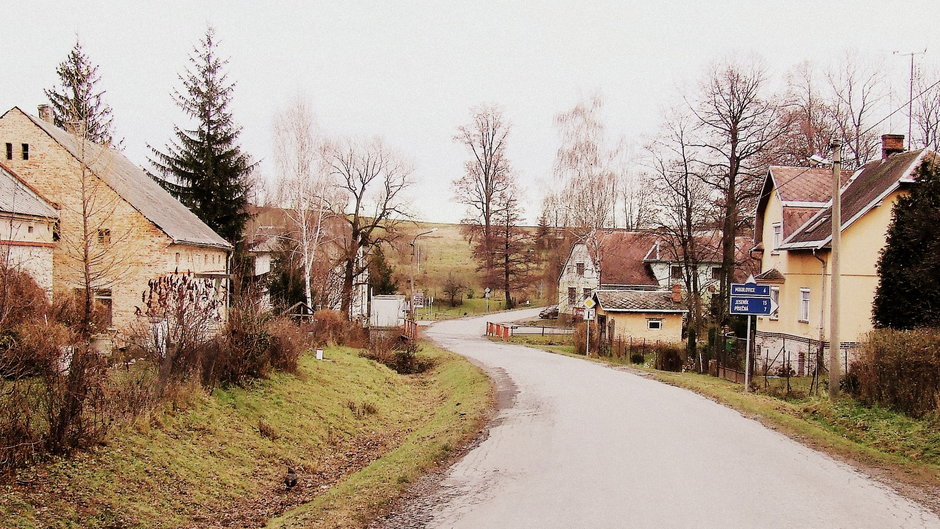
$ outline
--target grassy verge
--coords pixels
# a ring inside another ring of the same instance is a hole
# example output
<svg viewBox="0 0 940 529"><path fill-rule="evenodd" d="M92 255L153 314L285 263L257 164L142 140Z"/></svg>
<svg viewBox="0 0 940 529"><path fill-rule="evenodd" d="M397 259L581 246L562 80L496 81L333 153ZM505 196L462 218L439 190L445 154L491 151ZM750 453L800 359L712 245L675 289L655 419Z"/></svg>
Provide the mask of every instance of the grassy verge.
<svg viewBox="0 0 940 529"><path fill-rule="evenodd" d="M806 378L791 378L791 388L796 390L788 395L784 394L781 379L771 381L768 392L744 393L743 386L714 377L693 373L672 373L651 369L649 359L645 365L633 365L625 358L618 359L590 357L589 360L610 364L631 366L663 382L694 391L762 422L800 441L861 466L901 483L934 490L940 489L940 416L915 419L898 412L865 405L849 397L832 402L827 397L808 395ZM583 355L575 354L573 346L562 337L518 336L511 338L512 342L539 348L547 351L585 359Z"/></svg>
<svg viewBox="0 0 940 529"><path fill-rule="evenodd" d="M401 376L347 348L328 348L325 362L304 356L299 375L278 374L251 387L219 390L209 395L195 389L173 406L114 433L108 443L68 460L55 460L26 469L0 489L0 526L14 528L142 527L153 528L200 527L220 525L261 526L272 516L301 503L332 495L332 489L345 487L346 515L359 520L384 503L420 469L411 459L427 465L447 455L445 447L454 447L480 426L489 400L490 384L482 373L454 355L428 347L421 353L436 358L437 368L423 375ZM394 459L380 465L393 487L353 490L341 484L344 478L399 446L406 439L413 443L417 432L428 430L434 441L421 438L406 462ZM297 470L301 483L288 492L281 481L288 465ZM459 415L454 398L461 402Z"/></svg>
<svg viewBox="0 0 940 529"><path fill-rule="evenodd" d="M390 501L402 494L412 481L428 470L448 460L450 454L477 433L482 426L491 399L490 382L481 371L449 352L436 349L436 356L447 360L435 370L433 377L438 389L430 394L433 417L407 436L400 446L317 499L294 509L271 522L268 527L275 528L316 527L345 528L360 527L365 520L389 505Z"/></svg>

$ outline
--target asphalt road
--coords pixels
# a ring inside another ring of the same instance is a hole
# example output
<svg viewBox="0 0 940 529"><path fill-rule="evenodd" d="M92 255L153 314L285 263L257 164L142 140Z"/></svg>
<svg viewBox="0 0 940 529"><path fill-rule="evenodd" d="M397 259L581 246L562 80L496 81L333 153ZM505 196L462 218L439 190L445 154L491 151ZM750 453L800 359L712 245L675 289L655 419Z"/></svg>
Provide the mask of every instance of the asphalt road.
<svg viewBox="0 0 940 529"><path fill-rule="evenodd" d="M486 439L446 472L434 502L423 501L427 511L420 525L433 528L742 528L746 527L879 528L940 527L940 518L856 471L701 396L603 365L517 346L493 343L481 337L486 318L440 322L427 329L427 335L439 344L480 363L496 380L503 404ZM537 309L488 317L490 321L508 321L536 315Z"/></svg>

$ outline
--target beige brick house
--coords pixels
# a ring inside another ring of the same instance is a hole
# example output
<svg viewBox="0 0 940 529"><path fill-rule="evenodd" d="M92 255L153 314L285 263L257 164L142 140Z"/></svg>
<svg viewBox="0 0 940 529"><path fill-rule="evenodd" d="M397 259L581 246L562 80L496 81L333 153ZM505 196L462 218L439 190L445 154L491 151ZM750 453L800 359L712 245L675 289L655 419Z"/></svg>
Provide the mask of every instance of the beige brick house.
<svg viewBox="0 0 940 529"><path fill-rule="evenodd" d="M58 211L34 189L21 179L10 169L0 162L0 265L27 272L48 295L52 295L53 255L54 244L53 239L54 226L58 218Z"/></svg>
<svg viewBox="0 0 940 529"><path fill-rule="evenodd" d="M52 279L53 295L69 294L82 286L86 270L100 305L110 309L111 325L120 330L136 320L135 310L148 286L148 281L174 272L190 272L198 276L213 278L221 296L227 291L229 244L117 150L97 145L84 139L78 126L68 132L53 125L50 116L40 119L14 107L0 117L0 160L38 193L58 207L58 224L54 232ZM39 114L48 114L41 106Z"/></svg>

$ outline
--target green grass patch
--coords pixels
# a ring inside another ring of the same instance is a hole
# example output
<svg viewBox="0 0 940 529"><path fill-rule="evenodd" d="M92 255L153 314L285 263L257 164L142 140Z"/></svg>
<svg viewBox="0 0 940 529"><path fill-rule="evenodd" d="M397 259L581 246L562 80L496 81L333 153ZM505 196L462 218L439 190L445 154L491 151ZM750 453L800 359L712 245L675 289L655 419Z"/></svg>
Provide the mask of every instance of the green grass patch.
<svg viewBox="0 0 940 529"><path fill-rule="evenodd" d="M454 450L464 444L482 427L491 398L491 382L481 371L454 354L425 345L425 350L431 350L440 363L431 375L433 389L426 394L423 408L433 410L433 416L419 428L411 432L400 446L313 501L298 507L271 521L269 528L327 527L334 528L361 527L364 522L387 506L424 472L448 460Z"/></svg>
<svg viewBox="0 0 940 529"><path fill-rule="evenodd" d="M16 481L0 486L0 526L15 528L67 528L126 527L168 528L201 526L238 513L268 509L272 502L291 506L293 491L287 492L281 481L287 466L297 469L303 486L321 481L331 484L345 475L344 465L365 446L384 454L432 424L439 425L433 431L440 443L421 443L412 456L423 463L443 458L443 443L453 446L480 426L489 398L490 384L483 374L460 358L426 346L422 353L436 359L437 367L426 375L401 376L347 348L328 348L324 362L303 356L299 376L280 373L246 388L216 390L211 395L194 388L186 400L112 433L107 443L67 460L54 460L20 471ZM358 498L348 487L343 502L371 507L389 500L381 495L400 489L374 488ZM419 467L389 471L392 480L413 476ZM457 414L454 399L459 399L464 416ZM314 485L308 495L321 494L320 487ZM356 510L357 515L368 515L369 510Z"/></svg>

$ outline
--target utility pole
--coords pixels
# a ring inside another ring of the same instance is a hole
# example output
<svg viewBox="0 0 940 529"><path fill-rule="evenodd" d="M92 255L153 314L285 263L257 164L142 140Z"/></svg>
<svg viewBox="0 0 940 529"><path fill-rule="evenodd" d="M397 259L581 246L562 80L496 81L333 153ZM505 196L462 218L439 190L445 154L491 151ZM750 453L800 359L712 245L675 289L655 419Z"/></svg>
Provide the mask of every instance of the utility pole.
<svg viewBox="0 0 940 529"><path fill-rule="evenodd" d="M412 249L411 256L412 261L410 282L411 298L409 304L411 319L415 320L416 316L415 307L415 284L414 286L415 278L416 252L416 242L419 237L438 231L436 227L428 231L417 234L410 243Z"/></svg>
<svg viewBox="0 0 940 529"><path fill-rule="evenodd" d="M841 140L836 139L831 142L832 156L832 212L831 216L832 234L830 264L831 262L831 270L830 332L829 337L830 347L829 370L829 395L831 400L835 400L839 396L840 371L839 356L840 352L839 319L840 275L841 217L841 153L842 147Z"/></svg>
<svg viewBox="0 0 940 529"><path fill-rule="evenodd" d="M911 145L913 140L912 135L912 113L913 91L914 65L914 57L917 55L923 55L927 52L926 47L923 51L917 52L902 53L898 51L894 51L893 54L901 56L909 56L910 58L909 96L909 117L908 144Z"/></svg>

